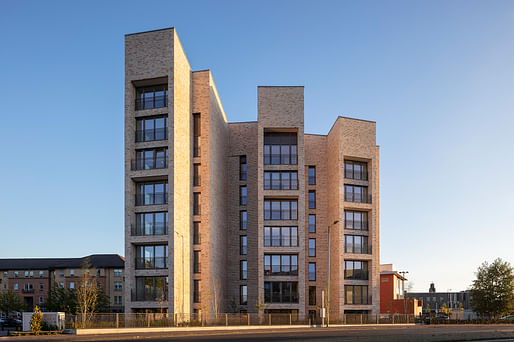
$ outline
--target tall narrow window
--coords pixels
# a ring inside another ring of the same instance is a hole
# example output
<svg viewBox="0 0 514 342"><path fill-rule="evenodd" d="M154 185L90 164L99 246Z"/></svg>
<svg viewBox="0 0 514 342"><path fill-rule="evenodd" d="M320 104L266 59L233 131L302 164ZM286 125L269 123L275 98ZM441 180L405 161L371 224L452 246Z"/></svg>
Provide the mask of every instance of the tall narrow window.
<svg viewBox="0 0 514 342"><path fill-rule="evenodd" d="M247 285L241 285L240 288L240 304L243 305L247 305L248 303Z"/></svg>
<svg viewBox="0 0 514 342"><path fill-rule="evenodd" d="M201 211L200 194L199 192L195 192L194 194L193 192L193 215L200 215Z"/></svg>
<svg viewBox="0 0 514 342"><path fill-rule="evenodd" d="M240 211L240 230L246 230L247 228L247 212L245 209L244 211Z"/></svg>
<svg viewBox="0 0 514 342"><path fill-rule="evenodd" d="M315 209L316 207L316 192L314 190L310 190L308 193L308 201L309 209Z"/></svg>
<svg viewBox="0 0 514 342"><path fill-rule="evenodd" d="M309 305L316 305L316 287L314 286L309 286Z"/></svg>
<svg viewBox="0 0 514 342"><path fill-rule="evenodd" d="M247 180L247 164L246 155L242 155L241 157L240 155L240 180Z"/></svg>
<svg viewBox="0 0 514 342"><path fill-rule="evenodd" d="M194 251L193 258L193 267L194 273L201 273L200 262L200 251Z"/></svg>
<svg viewBox="0 0 514 342"><path fill-rule="evenodd" d="M200 244L200 222L194 222L193 225L193 244L197 245Z"/></svg>
<svg viewBox="0 0 514 342"><path fill-rule="evenodd" d="M241 186L240 189L240 205L247 205L247 187L245 186Z"/></svg>
<svg viewBox="0 0 514 342"><path fill-rule="evenodd" d="M309 233L315 233L316 231L316 215L314 214L309 214L308 219L309 217Z"/></svg>
<svg viewBox="0 0 514 342"><path fill-rule="evenodd" d="M309 263L309 267L308 269L309 275L308 273L309 281L315 281L316 279L316 263Z"/></svg>
<svg viewBox="0 0 514 342"><path fill-rule="evenodd" d="M240 236L240 254L243 255L247 255L247 236L243 235L244 236Z"/></svg>
<svg viewBox="0 0 514 342"><path fill-rule="evenodd" d="M201 134L201 118L199 113L194 113L193 116L193 156L195 157L199 157L201 152L201 142L200 138Z"/></svg>
<svg viewBox="0 0 514 342"><path fill-rule="evenodd" d="M196 303L200 303L200 280L193 280L193 302Z"/></svg>
<svg viewBox="0 0 514 342"><path fill-rule="evenodd" d="M243 280L247 280L247 260L241 260L240 263L240 279Z"/></svg>
<svg viewBox="0 0 514 342"><path fill-rule="evenodd" d="M311 257L315 257L316 255L316 239L312 238L311 237L308 241L308 256Z"/></svg>
<svg viewBox="0 0 514 342"><path fill-rule="evenodd" d="M345 210L345 229L358 230L368 230L368 213L366 212Z"/></svg>
<svg viewBox="0 0 514 342"><path fill-rule="evenodd" d="M201 182L200 184L200 164L194 164L193 171L193 186L200 186Z"/></svg>
<svg viewBox="0 0 514 342"><path fill-rule="evenodd" d="M316 183L316 170L315 166L309 166L308 169L308 184L311 185L315 185Z"/></svg>

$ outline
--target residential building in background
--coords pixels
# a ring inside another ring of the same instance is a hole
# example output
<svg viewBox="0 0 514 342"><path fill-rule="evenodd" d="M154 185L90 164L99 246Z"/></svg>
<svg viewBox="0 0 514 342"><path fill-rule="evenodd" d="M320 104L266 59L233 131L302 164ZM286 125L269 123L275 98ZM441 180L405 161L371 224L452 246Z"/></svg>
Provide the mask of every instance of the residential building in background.
<svg viewBox="0 0 514 342"><path fill-rule="evenodd" d="M418 316L422 313L422 301L415 298L407 298L404 284L407 279L399 272L395 270L392 264L381 264L380 269L380 313L387 314L406 314Z"/></svg>
<svg viewBox="0 0 514 342"><path fill-rule="evenodd" d="M27 306L27 310L32 311L35 305L43 305L54 284L62 288L73 289L78 288L83 265L87 261L93 274L101 288L109 299L111 312L124 312L123 288L124 284L124 258L116 254L95 254L81 258L42 258L0 259L0 291L7 290L13 291L22 301Z"/></svg>
<svg viewBox="0 0 514 342"><path fill-rule="evenodd" d="M443 305L446 305L446 307L452 309L453 317L461 319L476 318L476 313L472 311L470 290L454 291L449 290L445 292L437 292L434 283L431 283L428 292L407 292L407 298L415 298L423 302L423 313L433 312L438 313Z"/></svg>
<svg viewBox="0 0 514 342"><path fill-rule="evenodd" d="M210 71L192 71L175 30L171 28L161 30L125 35L125 241L126 270L125 305L127 312L159 312L164 308L170 313L212 313L241 312L292 313L301 317L320 315L323 292L332 320L349 313L379 313L379 149L376 143L376 123L339 116L326 136L304 133L304 88L297 86L258 87L258 119L251 122L228 122Z"/></svg>

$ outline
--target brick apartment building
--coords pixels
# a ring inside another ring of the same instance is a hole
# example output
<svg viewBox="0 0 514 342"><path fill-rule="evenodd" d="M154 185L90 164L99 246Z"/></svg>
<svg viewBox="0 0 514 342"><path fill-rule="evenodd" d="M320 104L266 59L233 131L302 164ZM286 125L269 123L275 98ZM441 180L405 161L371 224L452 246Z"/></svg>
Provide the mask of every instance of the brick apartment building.
<svg viewBox="0 0 514 342"><path fill-rule="evenodd" d="M13 291L31 311L35 305L40 305L44 303L51 289L54 284L63 288L73 289L78 288L84 260L88 260L94 276L104 292L109 297L111 312L123 312L123 289L124 279L123 275L124 263L124 258L116 254L97 254L81 258L44 258L0 259L0 291L7 290Z"/></svg>
<svg viewBox="0 0 514 342"><path fill-rule="evenodd" d="M126 270L125 305L127 312L158 311L164 305L170 313L217 312L247 312L294 313L300 316L319 315L323 289L330 302L330 317L339 318L345 313L379 313L379 149L376 143L376 123L338 116L328 135L304 134L304 88L298 86L258 87L258 119L251 122L228 122L210 71L192 71L175 30L171 28L161 30L125 35L125 239Z"/></svg>

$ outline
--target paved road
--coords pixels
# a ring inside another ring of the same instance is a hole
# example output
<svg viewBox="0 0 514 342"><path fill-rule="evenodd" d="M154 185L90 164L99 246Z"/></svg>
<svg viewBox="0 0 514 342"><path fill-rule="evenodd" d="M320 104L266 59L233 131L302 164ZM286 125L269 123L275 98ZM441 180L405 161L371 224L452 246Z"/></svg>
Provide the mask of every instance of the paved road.
<svg viewBox="0 0 514 342"><path fill-rule="evenodd" d="M256 342L270 341L277 342L293 341L310 342L347 342L351 341L364 342L405 341L414 342L439 341L492 341L496 342L505 341L514 342L514 325L472 326L458 325L454 326L423 326L401 327L351 327L315 329L273 329L255 330L239 332L227 331L165 333L156 333L109 336L104 335L86 336L53 336L24 338L6 338L13 341L126 341L141 340L146 342L185 341L233 341Z"/></svg>

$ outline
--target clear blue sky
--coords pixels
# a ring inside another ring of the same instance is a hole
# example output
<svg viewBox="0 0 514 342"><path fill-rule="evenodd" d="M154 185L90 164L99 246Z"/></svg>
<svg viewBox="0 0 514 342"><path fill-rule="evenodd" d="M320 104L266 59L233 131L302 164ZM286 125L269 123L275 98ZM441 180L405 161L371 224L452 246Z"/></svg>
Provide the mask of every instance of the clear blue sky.
<svg viewBox="0 0 514 342"><path fill-rule="evenodd" d="M514 262L514 152L514 1L297 1L4 1L0 1L0 118L2 154L0 172L0 257L52 257L81 256L91 253L123 253L123 115L124 34L175 26L194 70L211 68L229 120L234 121L256 120L256 85L305 85L305 131L326 134L338 114L377 121L377 142L381 147L381 263L394 263L399 270L407 270L416 290L426 290L433 280L438 290L464 290L471 282L478 264L499 257Z"/></svg>

